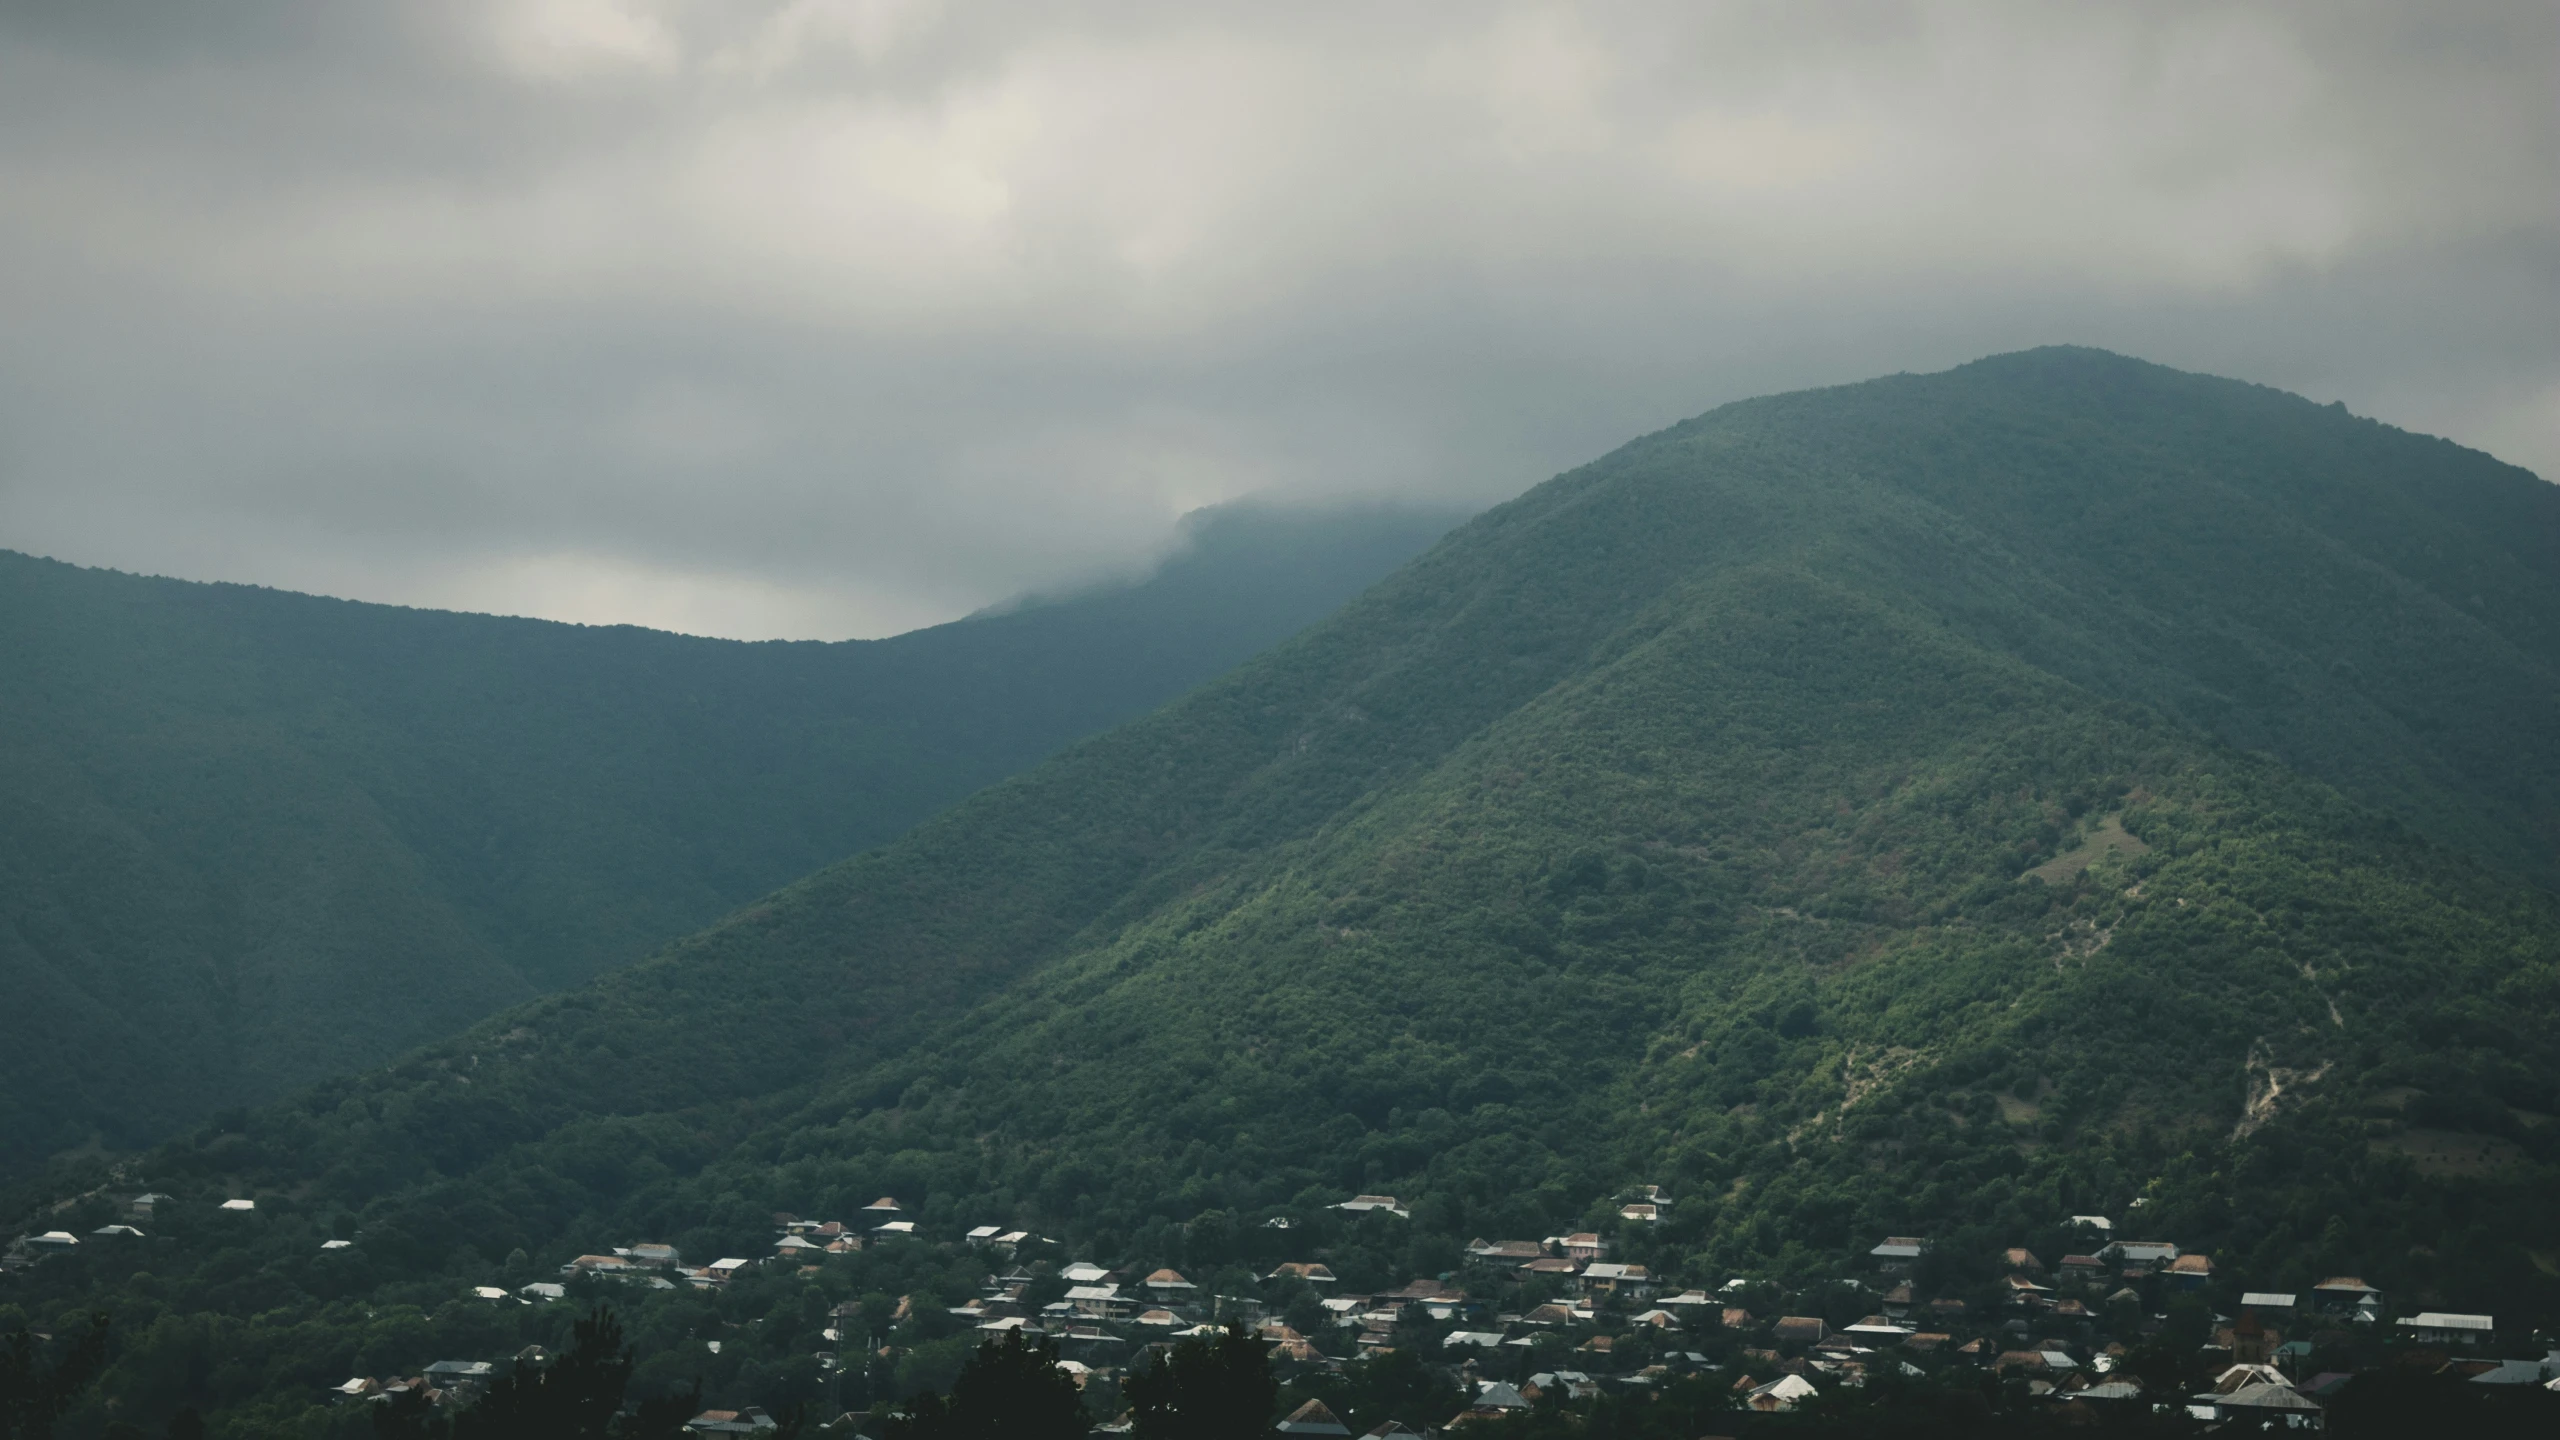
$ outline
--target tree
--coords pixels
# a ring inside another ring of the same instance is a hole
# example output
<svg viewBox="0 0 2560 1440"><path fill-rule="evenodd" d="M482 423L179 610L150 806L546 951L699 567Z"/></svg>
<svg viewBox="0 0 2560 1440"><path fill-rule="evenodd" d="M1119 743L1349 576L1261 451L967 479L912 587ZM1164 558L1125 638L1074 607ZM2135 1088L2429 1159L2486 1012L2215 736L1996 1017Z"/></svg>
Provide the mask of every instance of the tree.
<svg viewBox="0 0 2560 1440"><path fill-rule="evenodd" d="M549 1363L525 1362L497 1381L484 1398L447 1422L440 1419L416 1394L376 1407L373 1427L382 1440L586 1440L662 1440L678 1435L699 1402L699 1386L691 1393L642 1403L635 1418L620 1415L634 1359L615 1313L601 1306L575 1323L571 1348Z"/></svg>
<svg viewBox="0 0 2560 1440"><path fill-rule="evenodd" d="M103 1312L92 1314L88 1327L53 1364L46 1365L34 1334L23 1326L0 1340L0 1440L43 1440L51 1435L54 1423L74 1399L99 1377L106 1364L110 1333L109 1318Z"/></svg>
<svg viewBox="0 0 2560 1440"><path fill-rule="evenodd" d="M1027 1346L1017 1331L1000 1341L983 1341L955 1378L948 1398L928 1392L910 1401L905 1411L886 1422L886 1440L1076 1440L1090 1430L1075 1382L1058 1368L1055 1347L1047 1342Z"/></svg>
<svg viewBox="0 0 2560 1440"><path fill-rule="evenodd" d="M1238 1322L1214 1339L1199 1336L1179 1343L1149 1371L1132 1375L1125 1388L1133 1410L1135 1440L1257 1440L1269 1432L1278 1389L1263 1345Z"/></svg>

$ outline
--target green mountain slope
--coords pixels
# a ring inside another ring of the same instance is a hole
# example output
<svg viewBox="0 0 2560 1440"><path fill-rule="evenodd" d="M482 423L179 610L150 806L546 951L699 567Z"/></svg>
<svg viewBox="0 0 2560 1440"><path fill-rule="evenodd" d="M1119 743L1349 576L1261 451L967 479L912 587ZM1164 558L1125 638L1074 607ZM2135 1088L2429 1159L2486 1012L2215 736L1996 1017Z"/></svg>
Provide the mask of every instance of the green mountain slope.
<svg viewBox="0 0 2560 1440"><path fill-rule="evenodd" d="M149 580L0 553L0 939L0 986L20 1000L21 1037L0 1060L0 1169L101 1134L112 1145L140 1144L224 1106L263 1101L322 1076L369 1067L498 1009L636 957L815 866L887 840L953 799L1177 694L1303 626L1432 541L1449 517L1388 509L1302 512L1244 506L1197 516L1183 548L1151 576L872 643L755 644L348 603L242 587Z"/></svg>
<svg viewBox="0 0 2560 1440"><path fill-rule="evenodd" d="M382 1340L354 1304L428 1303L518 1248L538 1267L647 1235L697 1254L760 1254L774 1209L839 1216L888 1190L934 1227L993 1220L1039 1225L1106 1259L1218 1268L1321 1252L1354 1287L1450 1269L1466 1236L1590 1224L1626 1185L1666 1184L1682 1203L1622 1252L1681 1280L1839 1274L1882 1232L2009 1243L2080 1209L2130 1210L2270 1285L2351 1263L2398 1292L2553 1312L2560 1293L2531 1258L2560 1169L2560 916L2550 895L2560 666L2560 498L2523 471L2268 391L2083 351L2039 351L1923 376L1732 406L1636 443L1473 521L1326 622L1155 714L1092 739L625 971L134 1162L125 1183L279 1199L266 1239L190 1239L143 1284L104 1254L36 1273L50 1299L108 1298L145 1316L262 1316L225 1334L249 1371L302 1383ZM2470 1178L2420 1174L2398 1139L2421 1130L2496 1143L2501 1164ZM1359 1190L1402 1196L1413 1223L1348 1227L1319 1207ZM336 1216L361 1236L361 1262L327 1271L291 1247ZM710 1378L751 1399L765 1363L743 1345ZM656 1334L704 1323L638 1303Z"/></svg>

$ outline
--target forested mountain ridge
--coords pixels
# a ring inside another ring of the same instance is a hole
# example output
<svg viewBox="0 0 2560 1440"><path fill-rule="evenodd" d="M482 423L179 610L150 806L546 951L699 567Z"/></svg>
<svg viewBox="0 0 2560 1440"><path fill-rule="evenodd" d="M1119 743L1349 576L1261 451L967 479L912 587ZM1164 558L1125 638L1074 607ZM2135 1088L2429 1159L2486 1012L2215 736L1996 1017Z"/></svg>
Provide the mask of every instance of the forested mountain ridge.
<svg viewBox="0 0 2560 1440"><path fill-rule="evenodd" d="M2094 1210L2129 1215L2270 1285L2352 1266L2399 1293L2551 1313L2560 1296L2525 1242L2549 1230L2560 1161L2560 920L2548 889L2554 743L2554 495L2523 471L2267 390L2068 349L1728 407L1626 447L1474 520L1325 622L1165 708L985 790L894 843L807 877L642 964L130 1162L121 1184L274 1198L268 1235L144 1277L107 1251L35 1271L45 1301L107 1300L168 1330L134 1365L175 1363L217 1329L244 1369L298 1385L381 1350L391 1323L457 1336L489 1325L436 1306L518 1249L535 1268L646 1236L697 1254L760 1254L775 1210L839 1216L888 1191L931 1227L1002 1221L1045 1229L1110 1262L1228 1267L1319 1256L1361 1288L1449 1269L1464 1238L1608 1222L1608 1199L1641 1182L1680 1197L1668 1221L1619 1243L1678 1283L1842 1274L1881 1233L1931 1234L1954 1256ZM707 1370L717 1395L763 1396L803 1338L656 1363L653 1384ZM2462 1175L2420 1174L2402 1140L2422 1132L2495 1141L2499 1163ZM1348 1233L1320 1207L1370 1189L1402 1196L1412 1225ZM682 1337L712 1312L639 1299L641 1334ZM360 1240L336 1261L292 1248L331 1227Z"/></svg>
<svg viewBox="0 0 2560 1440"><path fill-rule="evenodd" d="M24 1028L0 1065L0 1172L100 1134L114 1147L146 1143L223 1106L264 1101L317 1078L372 1066L500 1008L630 960L811 868L884 841L966 793L1183 691L1318 617L1437 537L1456 517L1429 511L1242 506L1193 516L1184 543L1153 573L878 642L762 644L361 604L238 586L152 580L0 552L0 973Z"/></svg>

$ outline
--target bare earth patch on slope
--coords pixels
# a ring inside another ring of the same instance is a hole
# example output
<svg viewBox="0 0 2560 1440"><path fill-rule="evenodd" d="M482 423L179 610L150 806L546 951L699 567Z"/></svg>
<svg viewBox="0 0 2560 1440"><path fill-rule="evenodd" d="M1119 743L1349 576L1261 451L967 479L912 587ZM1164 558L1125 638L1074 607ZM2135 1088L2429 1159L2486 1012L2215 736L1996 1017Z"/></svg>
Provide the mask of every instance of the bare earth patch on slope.
<svg viewBox="0 0 2560 1440"><path fill-rule="evenodd" d="M2025 873L2050 885L2066 884L2094 864L2112 854L2127 859L2146 853L2150 846L2123 828L2120 816L2111 814L2092 827L2080 844Z"/></svg>

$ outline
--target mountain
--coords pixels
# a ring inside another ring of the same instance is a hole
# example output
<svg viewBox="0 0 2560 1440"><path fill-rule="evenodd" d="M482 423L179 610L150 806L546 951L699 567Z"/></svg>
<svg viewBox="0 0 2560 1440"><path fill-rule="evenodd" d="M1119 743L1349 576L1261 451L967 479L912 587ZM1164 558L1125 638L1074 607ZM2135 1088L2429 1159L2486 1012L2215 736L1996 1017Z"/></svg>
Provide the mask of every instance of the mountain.
<svg viewBox="0 0 2560 1440"><path fill-rule="evenodd" d="M319 1078L370 1067L499 1009L628 962L815 867L889 840L941 807L1086 735L1146 711L1315 620L1434 540L1456 517L1408 509L1299 510L1245 504L1193 516L1178 548L1151 574L876 642L758 644L361 604L245 587L147 579L0 552L0 834L0 986L16 999L20 1037L0 1055L0 1171L97 1137L113 1148L148 1143L223 1107L265 1102Z"/></svg>
<svg viewBox="0 0 2560 1440"><path fill-rule="evenodd" d="M2067 348L1728 406L1631 444L1477 518L1318 625L1150 715L1078 743L883 845L770 894L645 962L125 1163L56 1170L43 1199L87 1219L117 1186L170 1193L159 1250L96 1248L21 1273L32 1305L103 1302L151 1329L124 1374L183 1368L218 1337L235 1405L434 1348L522 1343L550 1322L446 1298L643 1238L698 1256L766 1254L776 1210L846 1219L885 1191L935 1240L982 1222L1028 1226L1109 1264L1181 1266L1225 1294L1277 1260L1322 1260L1357 1291L1460 1270L1465 1240L1607 1229L1626 1259L1678 1284L1832 1284L1887 1233L1934 1239L1931 1286L1990 1298L2001 1244L2066 1245L2073 1213L2115 1214L2217 1258L2211 1301L2358 1270L2395 1296L2546 1320L2560 1313L2547 1243L2560 1176L2560 787L2560 493L2515 467L2271 390ZM704 1295L624 1293L648 1381L742 1401L859 1400L947 1376L962 1342L933 1303L975 1294L978 1257L913 1243ZM841 1377L806 1360L837 1301L905 1357ZM1616 1199L1641 1184L1674 1197L1667 1221L1620 1224ZM1406 1219L1328 1209L1355 1192L1397 1196ZM226 1195L257 1197L254 1223L212 1213Z"/></svg>

